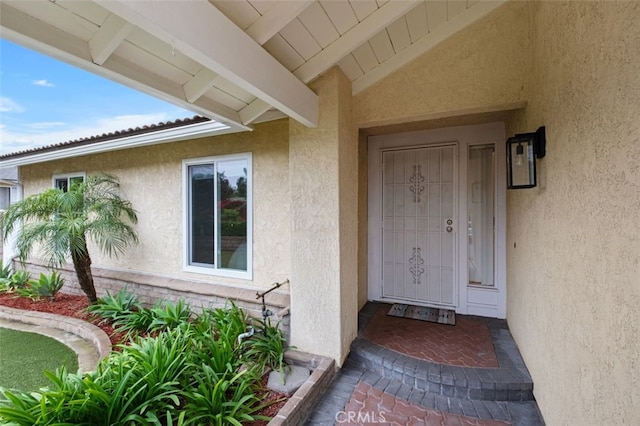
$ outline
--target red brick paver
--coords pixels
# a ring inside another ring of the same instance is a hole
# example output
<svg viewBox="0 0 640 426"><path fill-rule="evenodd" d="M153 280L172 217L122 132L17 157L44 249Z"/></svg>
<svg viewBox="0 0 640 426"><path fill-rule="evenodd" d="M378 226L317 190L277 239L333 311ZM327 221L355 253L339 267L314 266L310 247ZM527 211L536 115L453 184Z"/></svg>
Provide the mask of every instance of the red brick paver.
<svg viewBox="0 0 640 426"><path fill-rule="evenodd" d="M349 401L345 407L344 411L340 412L336 418L336 425L380 425L403 426L411 425L432 426L502 426L511 425L511 423L502 421L478 419L470 417L441 412L423 407L395 397L361 381L356 387Z"/></svg>
<svg viewBox="0 0 640 426"><path fill-rule="evenodd" d="M389 305L382 305L365 329L363 334L365 338L376 344L412 357L448 365L468 367L498 368L499 366L488 326L482 321L458 315L455 326L438 324L424 321L387 316Z"/></svg>

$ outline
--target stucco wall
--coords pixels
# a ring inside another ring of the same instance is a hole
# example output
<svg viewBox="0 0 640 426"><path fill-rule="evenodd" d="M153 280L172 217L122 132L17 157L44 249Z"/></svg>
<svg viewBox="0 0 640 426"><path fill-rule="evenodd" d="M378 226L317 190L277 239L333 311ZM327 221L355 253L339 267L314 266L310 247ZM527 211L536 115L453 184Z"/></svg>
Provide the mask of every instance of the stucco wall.
<svg viewBox="0 0 640 426"><path fill-rule="evenodd" d="M95 248L90 248L95 266L99 267L131 270L221 284L233 284L243 286L267 286L290 277L290 245L288 120L281 120L256 126L254 131L126 150L50 162L20 168L26 196L50 187L53 174L84 171L88 174L102 171L115 174L120 178L123 195L131 201L138 214L139 222L136 227L141 243L127 250L126 254L118 259L110 259L100 256ZM254 273L252 281L183 272L182 160L186 159L227 154L240 152L253 152L253 215Z"/></svg>
<svg viewBox="0 0 640 426"><path fill-rule="evenodd" d="M532 33L531 72L527 87L529 101L527 109L510 122L508 134L534 130L542 124L547 128L547 156L541 160L542 184L536 189L508 191L508 322L535 382L534 392L546 421L550 425L605 425L640 424L640 148L640 25L640 2L540 2L529 5Z"/></svg>
<svg viewBox="0 0 640 426"><path fill-rule="evenodd" d="M333 68L311 85L319 97L319 124L317 128L308 128L294 121L290 121L290 163L292 239L291 336L293 344L301 350L332 357L341 365L357 332L357 181L357 139L351 120L351 84L339 68Z"/></svg>
<svg viewBox="0 0 640 426"><path fill-rule="evenodd" d="M354 122L361 127L369 127L438 118L445 116L500 110L524 100L523 83L529 65L527 61L528 34L527 3L516 1L505 4L492 13L454 35L390 76L354 97Z"/></svg>
<svg viewBox="0 0 640 426"><path fill-rule="evenodd" d="M640 346L638 342L640 315L640 159L640 72L640 2L527 2L513 1L455 35L399 71L354 98L354 123L365 128L401 123L416 123L427 126L438 118L505 109L520 102L528 102L527 109L506 116L508 136L547 125L548 154L539 164L540 186L536 189L509 191L507 213L508 322L533 377L536 397L547 424L640 424ZM372 130L384 133L384 126Z"/></svg>
<svg viewBox="0 0 640 426"><path fill-rule="evenodd" d="M527 2L508 2L487 16L452 36L414 61L353 98L353 124L364 130L360 136L361 140L359 178L360 182L359 201L359 248L360 252L359 287L359 304L363 305L367 299L366 260L367 240L367 193L366 136L371 135L411 131L501 121L505 116L504 111L522 107L526 100L524 91L529 43L527 36L529 24Z"/></svg>

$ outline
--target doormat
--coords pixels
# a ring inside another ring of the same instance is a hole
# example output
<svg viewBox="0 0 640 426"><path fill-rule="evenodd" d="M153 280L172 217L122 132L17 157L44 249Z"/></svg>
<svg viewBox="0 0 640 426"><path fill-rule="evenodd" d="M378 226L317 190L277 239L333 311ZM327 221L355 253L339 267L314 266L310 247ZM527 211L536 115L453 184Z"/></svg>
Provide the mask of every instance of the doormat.
<svg viewBox="0 0 640 426"><path fill-rule="evenodd" d="M442 324L451 325L455 325L455 311L448 309L431 308L427 307L415 306L403 304L394 304L386 314L390 316L400 317L420 320Z"/></svg>

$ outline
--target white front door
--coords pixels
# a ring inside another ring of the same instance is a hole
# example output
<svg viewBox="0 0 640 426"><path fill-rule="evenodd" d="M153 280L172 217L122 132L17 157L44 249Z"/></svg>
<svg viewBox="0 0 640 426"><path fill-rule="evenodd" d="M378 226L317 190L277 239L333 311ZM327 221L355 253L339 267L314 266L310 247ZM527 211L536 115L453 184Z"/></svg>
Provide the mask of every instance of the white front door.
<svg viewBox="0 0 640 426"><path fill-rule="evenodd" d="M483 124L368 136L367 245L368 256L367 275L367 296L369 300L416 305L455 308L456 313L501 318L506 318L506 168L501 160L506 157L504 123L495 122Z"/></svg>
<svg viewBox="0 0 640 426"><path fill-rule="evenodd" d="M395 299L416 304L456 306L457 297L456 272L457 197L458 193L456 182L457 147L454 143L447 145L388 150L382 152L382 298Z"/></svg>

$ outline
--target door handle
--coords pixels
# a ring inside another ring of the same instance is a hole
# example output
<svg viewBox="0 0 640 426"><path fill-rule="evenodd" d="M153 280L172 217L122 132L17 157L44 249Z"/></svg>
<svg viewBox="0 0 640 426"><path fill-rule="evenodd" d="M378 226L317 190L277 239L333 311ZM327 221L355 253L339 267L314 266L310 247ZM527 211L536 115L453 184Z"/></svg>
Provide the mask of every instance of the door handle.
<svg viewBox="0 0 640 426"><path fill-rule="evenodd" d="M451 233L453 229L452 226L447 226L446 229L447 232L450 233Z"/></svg>

